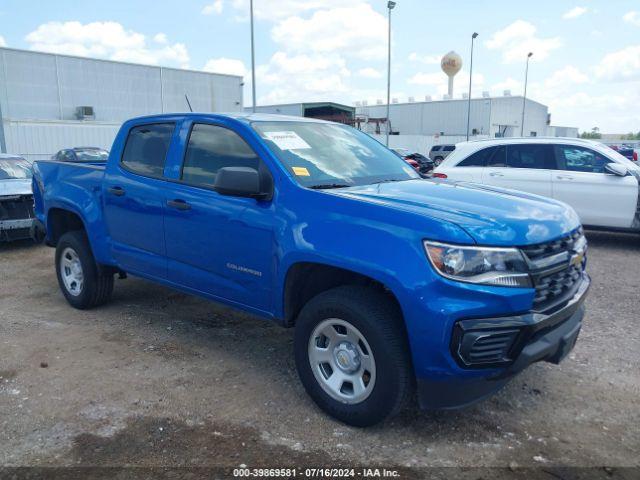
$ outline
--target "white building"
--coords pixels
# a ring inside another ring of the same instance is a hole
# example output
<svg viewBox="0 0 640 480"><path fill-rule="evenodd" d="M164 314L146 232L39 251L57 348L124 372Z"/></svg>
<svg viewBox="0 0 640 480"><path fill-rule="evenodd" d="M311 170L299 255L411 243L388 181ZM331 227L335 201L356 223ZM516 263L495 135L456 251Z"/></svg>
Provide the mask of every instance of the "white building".
<svg viewBox="0 0 640 480"><path fill-rule="evenodd" d="M389 112L391 132L398 135L413 135L466 137L468 100L464 99L445 100L391 104ZM523 96L508 96L475 98L471 100L469 129L470 135L494 137L499 136L509 137L521 135ZM547 106L527 98L525 106L524 136L546 136L550 117ZM356 116L370 119L379 118L386 118L386 103L367 106L356 106Z"/></svg>
<svg viewBox="0 0 640 480"><path fill-rule="evenodd" d="M187 70L51 54L4 48L0 48L0 152L18 154L30 159L47 158L60 149L81 146L95 146L109 149L116 132L123 121L131 117L166 112L183 112L189 110L185 97L186 94L194 111L209 112L233 112L242 110L243 77Z"/></svg>

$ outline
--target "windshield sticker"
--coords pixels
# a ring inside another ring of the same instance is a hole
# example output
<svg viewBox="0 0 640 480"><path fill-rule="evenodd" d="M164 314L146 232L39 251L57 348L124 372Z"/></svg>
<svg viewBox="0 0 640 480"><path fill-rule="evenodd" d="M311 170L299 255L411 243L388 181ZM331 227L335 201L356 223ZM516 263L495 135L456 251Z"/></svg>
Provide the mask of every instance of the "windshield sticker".
<svg viewBox="0 0 640 480"><path fill-rule="evenodd" d="M273 132L264 132L264 134L269 140L273 141L280 150L310 149L312 147L306 142L294 131L277 131Z"/></svg>
<svg viewBox="0 0 640 480"><path fill-rule="evenodd" d="M310 176L310 174L307 168L303 167L292 167L292 169L295 175L300 176Z"/></svg>

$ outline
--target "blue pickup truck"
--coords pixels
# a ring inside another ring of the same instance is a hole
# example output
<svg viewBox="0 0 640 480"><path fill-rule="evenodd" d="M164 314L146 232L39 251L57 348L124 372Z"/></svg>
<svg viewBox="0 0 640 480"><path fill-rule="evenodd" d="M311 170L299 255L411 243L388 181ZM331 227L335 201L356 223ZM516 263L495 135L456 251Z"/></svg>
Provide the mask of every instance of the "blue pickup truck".
<svg viewBox="0 0 640 480"><path fill-rule="evenodd" d="M585 272L586 242L576 213L565 204L533 195L476 185L424 179L395 154L364 133L347 126L310 119L266 115L164 114L125 121L115 140L106 164L41 161L34 164L33 188L37 223L48 245L56 247L55 266L61 291L72 306L83 310L106 303L112 294L115 276L133 275L244 310L295 329L294 354L300 378L309 395L322 409L343 422L358 426L372 425L397 413L416 394L423 409L445 409L465 406L492 394L534 361L559 362L572 349L581 327L589 278Z"/></svg>

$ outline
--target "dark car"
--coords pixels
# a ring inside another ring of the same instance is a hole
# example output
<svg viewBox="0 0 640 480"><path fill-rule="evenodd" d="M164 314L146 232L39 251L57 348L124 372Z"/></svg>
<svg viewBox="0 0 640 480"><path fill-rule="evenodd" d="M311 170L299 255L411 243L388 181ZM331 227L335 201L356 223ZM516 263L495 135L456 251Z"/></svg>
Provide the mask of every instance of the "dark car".
<svg viewBox="0 0 640 480"><path fill-rule="evenodd" d="M95 162L102 163L108 159L109 152L107 150L97 147L77 147L58 151L52 158L53 160L71 162L91 163Z"/></svg>
<svg viewBox="0 0 640 480"><path fill-rule="evenodd" d="M434 161L427 157L419 153L403 148L394 148L393 151L395 152L416 169L420 173L425 174L431 172L435 167ZM418 165L417 169L415 164Z"/></svg>
<svg viewBox="0 0 640 480"><path fill-rule="evenodd" d="M609 147L616 151L623 156L628 159L632 161L637 161L637 156L633 147L624 144L622 145L609 145Z"/></svg>

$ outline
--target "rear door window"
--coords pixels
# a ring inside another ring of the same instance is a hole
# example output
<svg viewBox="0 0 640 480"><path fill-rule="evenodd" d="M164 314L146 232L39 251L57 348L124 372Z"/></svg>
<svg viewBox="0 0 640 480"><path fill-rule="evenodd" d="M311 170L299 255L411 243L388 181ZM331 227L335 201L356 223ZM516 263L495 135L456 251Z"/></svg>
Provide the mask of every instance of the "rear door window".
<svg viewBox="0 0 640 480"><path fill-rule="evenodd" d="M550 145L544 144L516 144L512 145L507 145L506 149L507 153L507 166L511 168L540 169L551 169L555 167L553 149Z"/></svg>
<svg viewBox="0 0 640 480"><path fill-rule="evenodd" d="M167 153L175 125L174 123L155 123L157 124L140 125L132 128L129 133L125 146L121 162L126 168L134 172L147 176L152 176L157 177L162 176L164 168Z"/></svg>
<svg viewBox="0 0 640 480"><path fill-rule="evenodd" d="M487 158L487 162L486 166L491 167L507 167L506 158L506 150L505 146L499 146L494 149L492 154Z"/></svg>
<svg viewBox="0 0 640 480"><path fill-rule="evenodd" d="M450 152L455 150L455 146L453 145L449 145L451 146L445 146L443 147L443 151Z"/></svg>

